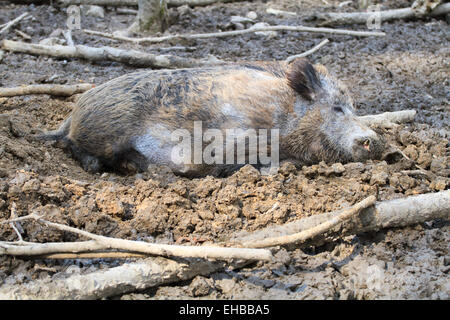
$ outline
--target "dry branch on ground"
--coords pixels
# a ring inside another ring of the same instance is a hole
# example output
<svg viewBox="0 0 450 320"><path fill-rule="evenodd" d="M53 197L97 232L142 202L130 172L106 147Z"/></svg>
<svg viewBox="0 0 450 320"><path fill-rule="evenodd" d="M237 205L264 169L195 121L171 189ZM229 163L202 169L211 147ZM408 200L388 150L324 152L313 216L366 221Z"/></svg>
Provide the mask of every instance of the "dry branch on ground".
<svg viewBox="0 0 450 320"><path fill-rule="evenodd" d="M320 24L323 26L329 26L347 24L366 24L371 19L375 18L382 22L403 19L420 18L426 16L434 17L450 13L450 3L444 3L429 12L425 12L412 8L395 9L375 12L364 12L342 13L318 13L313 16L314 18L325 21Z"/></svg>
<svg viewBox="0 0 450 320"><path fill-rule="evenodd" d="M152 243L114 238L93 234L89 232L45 220L33 213L28 216L1 222L0 224L8 223L26 220L34 220L56 229L73 233L94 240L94 242L86 243L85 247L86 251L113 249L154 255L211 259L220 259L224 260L233 259L256 260L272 260L272 254L267 250L240 248L230 248L218 247L169 245ZM13 255L23 255L21 256L50 253L58 253L65 252L60 250L61 244L49 243L43 245L39 244L21 244L17 246L0 242L0 254ZM79 250L73 245L68 252L76 252ZM69 244L63 243L62 246L69 247Z"/></svg>
<svg viewBox="0 0 450 320"><path fill-rule="evenodd" d="M0 288L0 299L5 300L28 300L43 299L47 300L66 299L99 299L167 284L190 279L198 275L206 275L224 268L225 262L215 262L199 259L182 260L176 261L160 257L150 257L137 262L127 263L121 266L93 272L81 275L72 275L65 279L50 280L37 280L21 285L5 285Z"/></svg>
<svg viewBox="0 0 450 320"><path fill-rule="evenodd" d="M9 87L11 88L0 87L0 97L7 97L24 95L39 94L47 94L57 96L70 96L75 94L84 92L94 87L93 84L82 83L84 84L70 85L57 85L53 84L33 85L26 85L18 87Z"/></svg>
<svg viewBox="0 0 450 320"><path fill-rule="evenodd" d="M61 6L80 5L88 5L111 6L138 6L138 0L59 0L57 1ZM166 0L167 5L170 7L177 7L185 5L188 5L192 7L199 6L205 6L217 3L237 2L243 0Z"/></svg>
<svg viewBox="0 0 450 320"><path fill-rule="evenodd" d="M317 51L329 42L329 40L327 39L325 39L317 45L311 49L300 54L289 56L285 61L289 63L294 60L298 58L302 58L312 54Z"/></svg>
<svg viewBox="0 0 450 320"><path fill-rule="evenodd" d="M361 116L360 115L359 120L368 125L373 125L385 128L391 128L395 127L397 123L402 123L413 122L417 112L414 110L400 110L402 111L390 112L385 112L380 114Z"/></svg>
<svg viewBox="0 0 450 320"><path fill-rule="evenodd" d="M423 194L397 199L378 202L374 205L362 210L356 217L334 228L328 235L314 238L310 241L305 241L299 245L303 247L311 244L320 245L327 241L333 239L338 235L338 237L372 231L376 231L384 228L403 227L436 219L449 219L450 215L450 190L446 190L440 192ZM264 240L275 235L279 237L299 233L308 230L339 216L344 211L341 210L312 216L280 226L273 226L251 233L244 232L238 233L231 243L250 243Z"/></svg>
<svg viewBox="0 0 450 320"><path fill-rule="evenodd" d="M166 41L183 39L188 40L225 37L234 36L257 32L279 31L305 32L344 35L364 37L373 36L385 36L385 33L381 32L363 31L357 31L340 29L308 27L304 26L297 26L275 25L276 26L252 27L241 30L236 30L210 33L190 34L179 34L156 37L148 37L138 38L116 35L108 33L85 29L83 31L88 34L95 35L111 39L130 42L138 44L159 43Z"/></svg>
<svg viewBox="0 0 450 320"><path fill-rule="evenodd" d="M20 52L30 54L51 56L61 58L80 58L92 61L114 61L138 67L167 68L186 68L210 65L218 64L222 61L212 57L208 59L201 59L186 58L168 54L162 55L157 55L135 50L120 49L106 46L97 48L81 45L72 46L52 45L52 46L7 40L3 40L1 49L13 52Z"/></svg>

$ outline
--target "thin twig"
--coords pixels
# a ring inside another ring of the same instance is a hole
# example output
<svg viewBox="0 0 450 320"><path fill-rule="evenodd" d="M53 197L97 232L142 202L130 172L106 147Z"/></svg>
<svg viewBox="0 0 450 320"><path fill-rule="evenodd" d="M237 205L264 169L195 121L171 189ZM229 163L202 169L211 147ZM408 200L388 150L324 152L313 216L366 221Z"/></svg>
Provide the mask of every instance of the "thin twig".
<svg viewBox="0 0 450 320"><path fill-rule="evenodd" d="M18 23L24 18L29 14L26 12L21 15L5 24L1 30L0 31L0 35L5 33L13 26Z"/></svg>
<svg viewBox="0 0 450 320"><path fill-rule="evenodd" d="M396 126L396 123L400 123L413 122L417 113L417 110L399 110L401 111L390 112L386 112L379 114L360 116L359 115L358 120L368 125L373 125L384 128L392 128Z"/></svg>
<svg viewBox="0 0 450 320"><path fill-rule="evenodd" d="M31 40L32 38L32 37L24 32L20 31L22 30L14 29L14 33L15 32L19 35L24 39L27 40Z"/></svg>
<svg viewBox="0 0 450 320"><path fill-rule="evenodd" d="M65 30L62 32L65 39L66 39L68 47L69 46L73 46L75 45L72 37L72 32L69 28L68 30Z"/></svg>
<svg viewBox="0 0 450 320"><path fill-rule="evenodd" d="M342 35L359 36L363 37L370 36L385 36L385 33L381 32L355 31L351 30L324 28L319 28L300 26L293 26L275 25L277 26L251 27L246 29L211 33L189 34L181 34L158 37L151 37L137 38L115 35L108 33L85 29L82 30L86 33L116 40L120 40L139 44L152 43L157 43L177 39L185 39L190 40L195 39L216 38L241 35L249 33L271 31L285 31L308 32L334 34Z"/></svg>
<svg viewBox="0 0 450 320"><path fill-rule="evenodd" d="M300 54L295 55L291 56L286 59L286 62L289 63L295 59L305 57L317 51L322 47L328 43L330 41L327 39L325 39L317 45L311 49Z"/></svg>
<svg viewBox="0 0 450 320"><path fill-rule="evenodd" d="M390 145L391 149L392 148L407 160L413 163L420 173L425 176L432 180L436 179L436 175L433 173L424 169L424 168L417 164L416 161L415 161L408 157L405 153L395 146L394 145Z"/></svg>

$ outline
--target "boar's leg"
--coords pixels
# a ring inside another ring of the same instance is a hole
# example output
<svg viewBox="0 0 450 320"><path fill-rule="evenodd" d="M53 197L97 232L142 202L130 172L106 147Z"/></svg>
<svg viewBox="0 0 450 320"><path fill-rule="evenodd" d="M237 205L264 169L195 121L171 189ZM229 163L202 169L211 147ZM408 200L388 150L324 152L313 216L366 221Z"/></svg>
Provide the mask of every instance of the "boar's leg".
<svg viewBox="0 0 450 320"><path fill-rule="evenodd" d="M69 146L72 154L75 159L80 162L81 165L84 170L91 173L95 173L99 172L102 168L102 164L100 160L96 157L84 151L80 148L70 141L69 142Z"/></svg>

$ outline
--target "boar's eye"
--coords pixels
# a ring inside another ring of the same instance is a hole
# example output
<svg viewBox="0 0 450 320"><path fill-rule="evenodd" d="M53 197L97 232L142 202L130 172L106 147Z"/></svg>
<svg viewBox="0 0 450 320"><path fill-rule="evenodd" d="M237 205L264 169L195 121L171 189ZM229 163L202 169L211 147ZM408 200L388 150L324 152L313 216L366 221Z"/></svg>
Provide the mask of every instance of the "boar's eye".
<svg viewBox="0 0 450 320"><path fill-rule="evenodd" d="M342 107L338 106L334 107L333 106L333 110L337 113L345 114L344 113L344 111Z"/></svg>

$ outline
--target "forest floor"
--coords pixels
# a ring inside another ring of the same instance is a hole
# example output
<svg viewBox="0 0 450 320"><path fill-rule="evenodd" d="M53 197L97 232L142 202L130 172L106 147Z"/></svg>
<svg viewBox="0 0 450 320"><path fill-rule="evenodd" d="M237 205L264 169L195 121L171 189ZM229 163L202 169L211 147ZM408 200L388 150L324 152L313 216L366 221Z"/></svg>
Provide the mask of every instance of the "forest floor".
<svg viewBox="0 0 450 320"><path fill-rule="evenodd" d="M69 154L51 144L33 141L29 135L41 129L55 129L71 111L75 97L66 98L43 95L0 98L0 221L10 218L11 203L16 203L19 216L36 211L48 219L102 235L163 243L195 244L224 241L240 230L251 231L346 207L376 193L379 201L448 189L450 185L449 39L450 28L445 18L408 21L384 22L380 28L387 36L362 38L327 34L330 43L308 58L312 61L321 63L348 85L360 115L407 109L418 110L416 122L385 130L381 133L413 161L372 161L340 165L322 164L299 168L288 163L283 165L277 175L265 176L249 165L226 178L189 179L176 176L164 167L155 167L147 173L125 176L112 172L93 174L85 172ZM191 280L109 298L118 299L440 299L450 299L449 262L450 227L448 221L439 220L404 228L388 229L343 238L319 247L291 250L279 249L275 263L256 262L238 270L227 270ZM325 35L315 33L279 32L270 36L251 34L233 37L183 41L143 46L101 38L73 31L74 43L95 46L104 45L199 58L211 55L227 61L278 60L306 51L324 39ZM310 1L279 0L229 3L193 8L170 8L171 24L166 33L195 33L231 30L230 17L234 15L244 16L251 11L257 12L257 23L315 26L307 18L312 12L357 11L356 1L347 6L338 7L339 1ZM115 62L93 63L78 59L64 59L5 52L0 68L0 86L5 87L42 83L73 84L84 82L99 84L137 69ZM37 279L60 279L71 275L75 264L81 274L121 264L122 260L101 259L79 260L29 260L0 256L0 284L21 284ZM0 1L0 25L27 11L34 17L14 27L31 36L33 44L52 36L64 40L58 29L66 29L66 9L45 5L15 5ZM118 14L114 8L108 7L103 18L82 14L82 28L109 32L124 29L132 23L134 15ZM77 240L75 235L50 229L32 222L23 222L23 240L41 242ZM414 163L434 173L434 178L407 175L401 171L414 169ZM0 241L15 241L18 237L8 225L0 225ZM410 6L412 1L379 1L384 9ZM266 13L267 7L296 12L297 16L277 16ZM23 40L12 28L4 39ZM167 51L161 48L177 45L194 49ZM366 26L343 26L348 29L365 30ZM270 210L276 201L280 204L276 210Z"/></svg>

